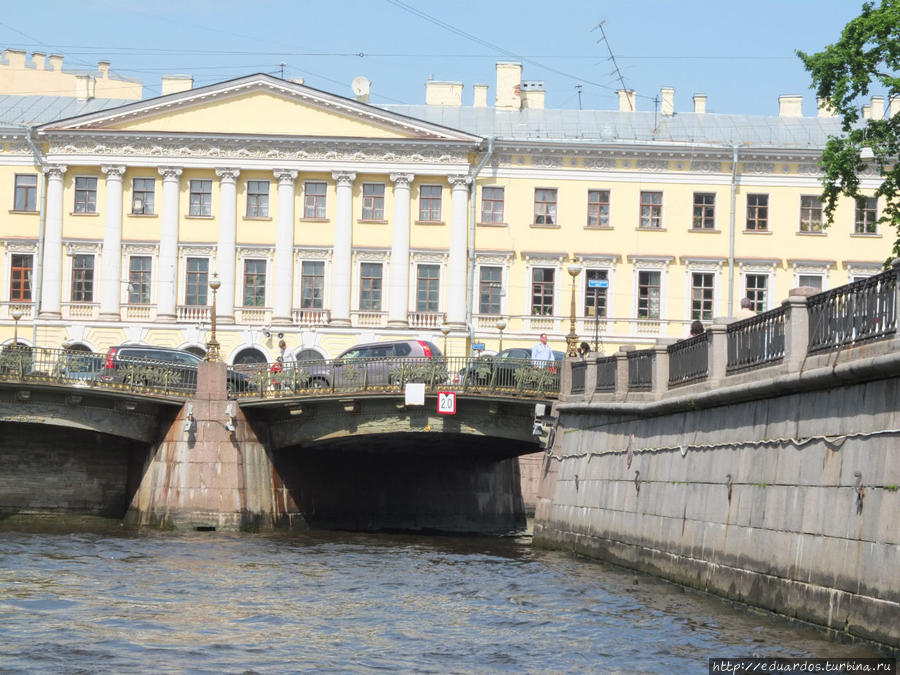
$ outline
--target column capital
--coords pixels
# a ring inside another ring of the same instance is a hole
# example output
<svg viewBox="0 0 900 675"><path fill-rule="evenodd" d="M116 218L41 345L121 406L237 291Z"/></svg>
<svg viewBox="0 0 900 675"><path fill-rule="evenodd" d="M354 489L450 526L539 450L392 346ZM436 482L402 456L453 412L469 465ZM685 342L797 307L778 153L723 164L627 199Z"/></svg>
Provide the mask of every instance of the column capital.
<svg viewBox="0 0 900 675"><path fill-rule="evenodd" d="M351 186L356 177L356 172L336 171L332 173L332 177L336 182L338 186Z"/></svg>
<svg viewBox="0 0 900 675"><path fill-rule="evenodd" d="M450 183L453 190L467 189L469 184L472 182L472 178L468 175L451 175L447 177Z"/></svg>
<svg viewBox="0 0 900 675"><path fill-rule="evenodd" d="M272 170L275 177L278 181L279 185L284 185L293 186L296 180L298 173L297 171L283 168L276 168Z"/></svg>
<svg viewBox="0 0 900 675"><path fill-rule="evenodd" d="M220 178L220 182L225 183L234 183L239 175L241 169L228 167L216 168L215 171L216 175Z"/></svg>
<svg viewBox="0 0 900 675"><path fill-rule="evenodd" d="M164 180L177 180L182 173L182 167L166 166L162 167L158 167L158 171Z"/></svg>
<svg viewBox="0 0 900 675"><path fill-rule="evenodd" d="M101 171L107 176L107 180L121 179L127 168L123 165L101 165Z"/></svg>
<svg viewBox="0 0 900 675"><path fill-rule="evenodd" d="M45 165L43 170L48 176L48 178L61 178L66 173L67 169L67 165L55 164L53 165Z"/></svg>
<svg viewBox="0 0 900 675"><path fill-rule="evenodd" d="M392 183L394 184L395 188L409 188L415 177L415 174L409 173L391 173L389 176Z"/></svg>

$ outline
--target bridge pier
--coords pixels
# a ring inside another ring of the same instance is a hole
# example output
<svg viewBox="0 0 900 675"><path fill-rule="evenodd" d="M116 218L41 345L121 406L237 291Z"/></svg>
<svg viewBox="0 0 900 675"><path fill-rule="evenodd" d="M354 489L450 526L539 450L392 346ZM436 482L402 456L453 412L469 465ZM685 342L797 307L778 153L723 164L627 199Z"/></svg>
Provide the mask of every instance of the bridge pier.
<svg viewBox="0 0 900 675"><path fill-rule="evenodd" d="M195 396L186 402L159 442L154 445L146 460L139 486L134 494L125 519L131 525L179 529L254 530L281 527L307 527L305 522L274 468L270 452L247 421L237 402L228 399L226 389L226 366L222 363L203 363L198 368L198 382Z"/></svg>

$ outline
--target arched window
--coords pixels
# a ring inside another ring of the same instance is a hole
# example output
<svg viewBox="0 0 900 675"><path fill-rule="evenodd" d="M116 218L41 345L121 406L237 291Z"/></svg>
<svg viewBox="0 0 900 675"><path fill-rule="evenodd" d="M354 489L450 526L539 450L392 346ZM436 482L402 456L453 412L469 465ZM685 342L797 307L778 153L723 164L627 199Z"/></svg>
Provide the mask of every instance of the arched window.
<svg viewBox="0 0 900 675"><path fill-rule="evenodd" d="M183 349L201 358L206 358L206 350L199 346L191 345Z"/></svg>
<svg viewBox="0 0 900 675"><path fill-rule="evenodd" d="M314 349L302 349L295 357L297 361L315 361L320 362L325 360L322 354L318 351Z"/></svg>
<svg viewBox="0 0 900 675"><path fill-rule="evenodd" d="M91 353L92 351L90 348L82 343L76 343L72 343L66 346L65 350L69 352L82 352Z"/></svg>
<svg viewBox="0 0 900 675"><path fill-rule="evenodd" d="M252 347L248 347L237 353L233 362L235 366L243 365L266 364L268 360L265 354L259 349Z"/></svg>

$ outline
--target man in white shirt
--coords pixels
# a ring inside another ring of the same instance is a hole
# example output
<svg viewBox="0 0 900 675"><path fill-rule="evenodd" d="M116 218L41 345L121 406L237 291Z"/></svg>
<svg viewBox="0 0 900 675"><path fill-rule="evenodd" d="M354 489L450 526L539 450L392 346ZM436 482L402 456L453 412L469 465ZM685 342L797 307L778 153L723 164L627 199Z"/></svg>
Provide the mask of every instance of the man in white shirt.
<svg viewBox="0 0 900 675"><path fill-rule="evenodd" d="M286 347L286 342L282 339L279 343L279 347L281 351L280 354L282 361L283 367L287 367L289 363L293 366L295 359L293 353Z"/></svg>
<svg viewBox="0 0 900 675"><path fill-rule="evenodd" d="M535 366L542 367L546 367L548 361L554 361L554 355L547 341L547 336L545 332L540 335L540 341L534 345L531 351L531 355Z"/></svg>

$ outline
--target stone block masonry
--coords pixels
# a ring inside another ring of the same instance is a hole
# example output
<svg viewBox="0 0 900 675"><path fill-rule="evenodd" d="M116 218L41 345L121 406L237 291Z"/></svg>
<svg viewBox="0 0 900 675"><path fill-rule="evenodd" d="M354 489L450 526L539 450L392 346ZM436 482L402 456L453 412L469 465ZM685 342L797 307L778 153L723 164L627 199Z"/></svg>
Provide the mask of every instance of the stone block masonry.
<svg viewBox="0 0 900 675"><path fill-rule="evenodd" d="M534 540L537 545L561 547L650 573L736 600L894 647L900 646L900 419L895 402L900 400L900 379L896 377L799 393L782 393L774 387L769 396L749 401L720 402L714 407L677 410L648 406L641 414L608 404L561 405L555 444L546 459L537 505Z"/></svg>

